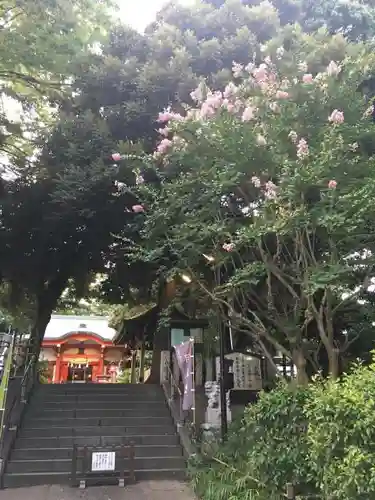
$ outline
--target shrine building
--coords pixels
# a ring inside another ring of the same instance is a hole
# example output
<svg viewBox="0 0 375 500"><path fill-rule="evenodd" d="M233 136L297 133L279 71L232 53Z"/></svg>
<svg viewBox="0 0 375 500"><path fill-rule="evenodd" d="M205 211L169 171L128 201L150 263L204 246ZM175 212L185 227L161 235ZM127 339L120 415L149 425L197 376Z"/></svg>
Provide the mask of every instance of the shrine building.
<svg viewBox="0 0 375 500"><path fill-rule="evenodd" d="M100 383L115 382L118 373L128 355L127 348L123 345L115 345L112 341L117 332L108 326L108 318L100 316L85 316L53 315L46 329L39 360L48 364L48 383Z"/></svg>

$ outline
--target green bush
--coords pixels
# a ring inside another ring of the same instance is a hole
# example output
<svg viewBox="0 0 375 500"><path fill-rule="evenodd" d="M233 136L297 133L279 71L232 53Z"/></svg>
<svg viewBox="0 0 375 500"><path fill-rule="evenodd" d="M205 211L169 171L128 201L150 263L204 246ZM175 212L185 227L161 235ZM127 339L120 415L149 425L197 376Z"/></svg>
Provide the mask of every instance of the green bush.
<svg viewBox="0 0 375 500"><path fill-rule="evenodd" d="M303 494L315 495L326 500L362 500L375 498L375 365L368 367L356 366L352 372L340 381L316 381L305 387L296 387L283 384L270 393L263 393L258 403L249 407L246 411L243 420L234 424L229 433L227 442L220 447L212 459L201 457L191 464L191 471L195 492L203 500L281 500L287 483L294 483Z"/></svg>
<svg viewBox="0 0 375 500"><path fill-rule="evenodd" d="M369 499L375 499L375 364L369 367L356 366L350 374L343 377L340 382L328 382L324 384L311 385L310 390L312 395L304 409L309 425L307 436L309 448L309 459L313 477L324 498L329 497L340 500Z"/></svg>

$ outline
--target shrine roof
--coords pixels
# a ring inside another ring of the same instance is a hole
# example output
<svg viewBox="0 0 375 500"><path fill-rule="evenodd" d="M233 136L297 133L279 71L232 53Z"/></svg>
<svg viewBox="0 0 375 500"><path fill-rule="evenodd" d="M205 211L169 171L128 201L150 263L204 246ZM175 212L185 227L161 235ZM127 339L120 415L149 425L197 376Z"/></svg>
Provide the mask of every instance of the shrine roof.
<svg viewBox="0 0 375 500"><path fill-rule="evenodd" d="M44 338L44 340L51 340L65 337L71 333L76 333L93 334L98 336L107 341L112 341L117 332L108 326L108 317L102 316L82 316L60 315L52 315L50 321L47 326Z"/></svg>

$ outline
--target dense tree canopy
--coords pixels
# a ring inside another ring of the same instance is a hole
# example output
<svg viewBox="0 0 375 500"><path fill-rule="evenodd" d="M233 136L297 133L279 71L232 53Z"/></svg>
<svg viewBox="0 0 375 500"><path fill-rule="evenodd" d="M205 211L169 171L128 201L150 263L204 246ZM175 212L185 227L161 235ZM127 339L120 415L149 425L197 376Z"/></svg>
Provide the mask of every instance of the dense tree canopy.
<svg viewBox="0 0 375 500"><path fill-rule="evenodd" d="M208 224L215 195L228 187L226 178L207 178L206 191L195 191L201 182L197 172L206 175L200 157L176 157L166 166L160 161L156 170L153 158L142 153L152 153L159 136L158 112L171 105L175 113L185 114L185 104L192 106L191 90L204 80L213 89L223 90L233 77L232 67L235 60L234 86L240 86L242 65L260 64L268 52L278 62L281 46L287 55L283 60L286 76L298 58L305 57L309 70L314 76L333 60L339 63L347 57L362 57L363 49L360 45L348 45L342 36L332 37L332 33L340 32L353 40L373 38L373 5L361 2L322 3L292 2L201 1L190 7L167 4L143 36L124 25L108 22L109 11L101 3L77 2L75 6L62 0L50 6L46 0L41 0L33 6L6 6L4 12L3 47L3 93L15 98L27 111L22 121L11 123L4 112L3 117L7 130L2 141L6 161L21 175L5 183L1 200L2 222L0 230L1 276L11 293L8 303L18 305L25 301L32 308L36 336L39 340L63 290L73 279L77 295L85 295L86 285L93 273L106 273L107 279L102 283L101 297L113 303L154 300L154 280L166 271L193 264L174 251L165 252L170 234L165 222L178 201L179 218L188 209L194 212L193 224ZM151 230L155 247L146 262L137 253L145 233L144 223L151 213L146 229ZM238 129L233 128L231 161L238 176L237 153ZM194 188L188 193L185 176L196 160L197 166ZM224 145L213 144L203 157L213 163ZM193 228L181 218L181 241L187 241ZM241 209L233 227L241 227L245 221ZM267 118L276 121L278 129L285 125L277 113ZM266 147L258 158L264 162L271 157ZM201 139L194 154L203 151L205 142ZM25 39L30 41L35 50L26 51ZM233 192L237 213L242 206ZM303 34L325 27L318 35ZM366 136L362 143L370 147L371 140ZM172 183L164 186L166 173ZM334 107L341 109L337 96ZM199 245L206 246L203 236ZM166 205L171 196L171 209ZM228 123L220 124L223 131ZM165 205L167 218L162 215Z"/></svg>

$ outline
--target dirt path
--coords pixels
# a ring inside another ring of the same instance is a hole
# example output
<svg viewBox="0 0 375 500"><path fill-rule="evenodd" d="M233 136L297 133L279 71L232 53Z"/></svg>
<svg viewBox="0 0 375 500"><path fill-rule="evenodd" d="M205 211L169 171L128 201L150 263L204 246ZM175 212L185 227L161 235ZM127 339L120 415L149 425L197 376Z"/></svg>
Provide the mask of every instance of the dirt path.
<svg viewBox="0 0 375 500"><path fill-rule="evenodd" d="M0 492L0 496L1 500L100 500L194 500L194 497L186 485L181 483L172 481L150 481L148 482L143 482L123 488L113 487L92 487L85 490L81 490L74 488L59 486L43 486L37 487L5 490Z"/></svg>

